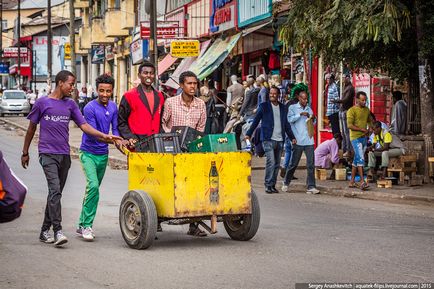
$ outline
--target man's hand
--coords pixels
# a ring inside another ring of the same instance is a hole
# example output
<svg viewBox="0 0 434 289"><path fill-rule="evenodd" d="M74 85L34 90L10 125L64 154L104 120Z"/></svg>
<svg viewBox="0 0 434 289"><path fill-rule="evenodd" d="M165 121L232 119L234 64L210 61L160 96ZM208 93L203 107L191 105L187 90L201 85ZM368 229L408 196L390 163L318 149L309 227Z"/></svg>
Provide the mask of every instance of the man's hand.
<svg viewBox="0 0 434 289"><path fill-rule="evenodd" d="M114 135L109 134L105 134L102 136L102 140L105 142L110 143L115 143L116 140L121 140L121 141L123 140L122 137Z"/></svg>
<svg viewBox="0 0 434 289"><path fill-rule="evenodd" d="M293 139L292 142L293 145L296 145L297 144L297 140L295 139Z"/></svg>
<svg viewBox="0 0 434 289"><path fill-rule="evenodd" d="M310 116L308 112L302 112L301 111L300 116L304 116L309 117Z"/></svg>
<svg viewBox="0 0 434 289"><path fill-rule="evenodd" d="M125 154L125 150L129 143L127 140L115 140L114 143L116 147L121 153Z"/></svg>
<svg viewBox="0 0 434 289"><path fill-rule="evenodd" d="M130 138L128 141L127 147L128 146L133 148L137 142L138 140L134 138Z"/></svg>
<svg viewBox="0 0 434 289"><path fill-rule="evenodd" d="M23 168L26 169L27 169L27 168L29 164L29 154L27 153L28 154L23 154L21 157L21 163Z"/></svg>
<svg viewBox="0 0 434 289"><path fill-rule="evenodd" d="M246 135L244 139L244 140L248 141L246 140L250 141L250 136L248 136Z"/></svg>

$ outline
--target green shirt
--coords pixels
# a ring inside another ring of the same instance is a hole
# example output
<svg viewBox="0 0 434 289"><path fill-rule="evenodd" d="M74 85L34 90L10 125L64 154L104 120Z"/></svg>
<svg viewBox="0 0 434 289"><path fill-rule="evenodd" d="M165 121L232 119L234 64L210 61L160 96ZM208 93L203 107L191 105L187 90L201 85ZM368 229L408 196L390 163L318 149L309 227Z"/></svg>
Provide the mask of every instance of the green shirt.
<svg viewBox="0 0 434 289"><path fill-rule="evenodd" d="M367 107L363 107L363 108L356 106L352 106L347 112L347 124L349 128L352 124L353 125L359 128L367 128L368 123L369 124L371 125L370 115L370 111ZM364 136L365 135L362 131L358 131L352 130L350 128L350 140L354 140Z"/></svg>

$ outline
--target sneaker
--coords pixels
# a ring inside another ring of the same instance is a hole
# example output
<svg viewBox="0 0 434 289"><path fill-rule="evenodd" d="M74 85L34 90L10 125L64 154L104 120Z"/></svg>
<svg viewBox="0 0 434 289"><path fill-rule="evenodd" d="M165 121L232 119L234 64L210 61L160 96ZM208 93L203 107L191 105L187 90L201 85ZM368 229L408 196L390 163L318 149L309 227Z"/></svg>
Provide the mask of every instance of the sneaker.
<svg viewBox="0 0 434 289"><path fill-rule="evenodd" d="M311 188L307 190L307 194L318 194L321 192L317 189L315 188Z"/></svg>
<svg viewBox="0 0 434 289"><path fill-rule="evenodd" d="M282 189L283 192L288 192L288 185L283 184Z"/></svg>
<svg viewBox="0 0 434 289"><path fill-rule="evenodd" d="M84 239L88 241L93 241L94 237L94 235L92 233L92 228L88 227L82 230L82 235L83 239Z"/></svg>
<svg viewBox="0 0 434 289"><path fill-rule="evenodd" d="M82 226L78 226L76 230L76 233L81 236L84 228Z"/></svg>
<svg viewBox="0 0 434 289"><path fill-rule="evenodd" d="M55 240L54 245L56 246L60 246L68 242L68 241L67 237L63 234L61 230L60 230L55 233Z"/></svg>
<svg viewBox="0 0 434 289"><path fill-rule="evenodd" d="M49 233L49 230L45 230L47 231L41 231L39 238L40 241L46 243L54 243L55 240L54 239Z"/></svg>

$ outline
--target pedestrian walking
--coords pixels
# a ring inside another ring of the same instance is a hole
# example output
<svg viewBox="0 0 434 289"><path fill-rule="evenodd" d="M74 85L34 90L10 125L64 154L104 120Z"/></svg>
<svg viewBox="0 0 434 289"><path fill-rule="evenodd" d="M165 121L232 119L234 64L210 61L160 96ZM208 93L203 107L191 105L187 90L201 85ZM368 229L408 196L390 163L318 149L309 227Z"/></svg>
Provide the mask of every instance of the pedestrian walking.
<svg viewBox="0 0 434 289"><path fill-rule="evenodd" d="M179 78L179 84L182 90L181 94L168 99L166 101L164 105L164 111L162 117L162 127L165 132L170 132L173 126L187 126L204 133L206 121L206 109L204 101L199 98L195 97L196 92L198 88L198 80L196 75L190 71L184 71ZM199 228L197 223L190 223L189 229L187 234L194 236L203 237L208 235L204 231Z"/></svg>
<svg viewBox="0 0 434 289"><path fill-rule="evenodd" d="M363 190L368 188L368 184L364 180L364 172L365 158L364 156L367 144L367 137L369 134L368 125L372 127L372 121L370 115L370 110L366 106L367 96L365 92L359 91L356 95L356 104L347 111L347 122L350 133L350 138L354 153L352 168L351 179L349 185L350 188L358 187ZM360 181L357 185L355 181L355 176L358 171Z"/></svg>
<svg viewBox="0 0 434 289"><path fill-rule="evenodd" d="M48 194L44 217L39 238L41 242L49 243L53 243L57 246L67 243L68 239L62 232L61 201L62 193L68 174L71 163L69 140L69 123L72 119L82 131L92 136L101 141L110 143L121 138L100 132L88 124L80 112L78 106L70 97L74 88L75 76L69 71L63 70L58 73L55 78L56 89L47 97L44 97L37 100L32 110L28 116L29 124L24 142L21 159L22 166L26 169L29 164L29 148L38 124L40 124L40 131L38 148L39 154L39 161L44 171L47 180L48 188ZM49 232L52 226L54 233L54 239Z"/></svg>
<svg viewBox="0 0 434 289"><path fill-rule="evenodd" d="M100 142L92 136L84 133L82 137L82 140L79 152L79 156L86 179L87 183L80 216L76 232L86 240L92 241L95 236L93 226L99 200L100 193L99 188L101 184L106 170L108 159L108 144ZM87 123L95 129L107 135L110 131L110 126L113 135L119 136L118 127L118 112L116 104L109 99L113 96L114 80L111 76L106 74L99 76L96 80L96 91L98 95L97 99L90 102L84 107L84 117ZM122 140L116 140L115 143L120 150L123 145Z"/></svg>
<svg viewBox="0 0 434 289"><path fill-rule="evenodd" d="M333 134L340 133L339 120L339 94L337 86L335 82L335 75L331 74L329 78L329 82L327 96L327 108L326 115L329 119Z"/></svg>
<svg viewBox="0 0 434 289"><path fill-rule="evenodd" d="M306 156L307 176L307 194L319 194L320 192L316 187L314 172L314 165L315 161L314 152L313 125L316 124L316 117L308 104L308 96L306 91L301 91L298 96L299 102L289 107L288 116L288 122L290 123L292 131L295 137L295 141L293 143L293 152L290 164L285 174L282 191L287 192L289 184L292 180L294 173L297 168L303 152Z"/></svg>
<svg viewBox="0 0 434 289"><path fill-rule="evenodd" d="M279 170L284 141L286 134L292 141L294 137L287 119L287 110L284 104L279 102L280 89L276 86L271 86L269 96L270 100L260 104L257 112L252 124L246 134L246 139L250 140L251 137L254 131L261 121L261 127L260 140L264 149L266 157L265 182L264 182L266 194L279 193L275 186Z"/></svg>

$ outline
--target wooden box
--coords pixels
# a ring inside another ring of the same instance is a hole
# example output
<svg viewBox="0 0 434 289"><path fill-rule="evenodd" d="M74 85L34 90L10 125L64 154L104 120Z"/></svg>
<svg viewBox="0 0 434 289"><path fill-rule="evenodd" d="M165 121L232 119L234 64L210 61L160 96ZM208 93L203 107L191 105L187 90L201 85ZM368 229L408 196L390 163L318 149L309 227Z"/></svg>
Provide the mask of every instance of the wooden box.
<svg viewBox="0 0 434 289"><path fill-rule="evenodd" d="M327 170L325 169L316 169L315 172L315 178L318 180L326 180L327 178Z"/></svg>

